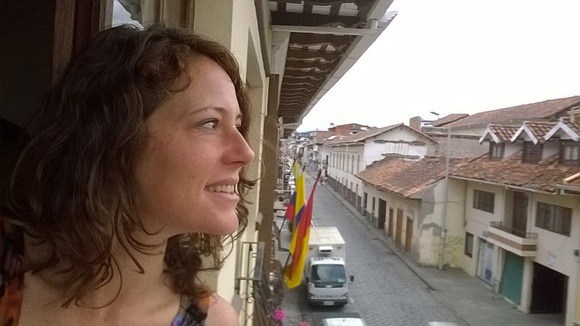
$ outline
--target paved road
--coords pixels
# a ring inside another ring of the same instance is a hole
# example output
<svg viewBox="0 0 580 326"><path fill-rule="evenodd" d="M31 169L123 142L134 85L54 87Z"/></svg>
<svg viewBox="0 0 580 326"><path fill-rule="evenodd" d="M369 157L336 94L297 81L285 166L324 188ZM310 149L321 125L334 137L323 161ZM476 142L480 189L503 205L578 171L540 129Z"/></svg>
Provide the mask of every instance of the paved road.
<svg viewBox="0 0 580 326"><path fill-rule="evenodd" d="M368 227L354 215L325 187L317 187L315 198L314 213L314 226L337 226L346 242L346 261L349 268L348 273L356 276L351 288L351 302L342 308L330 308L333 313L358 313L370 326L397 325L427 325L432 321L453 322L458 325L467 325L453 311L445 307L434 298L427 285L416 275L377 237L373 237ZM295 304L300 314L300 319L306 321L313 325L313 316L323 312L329 312L327 307L309 307L305 301L305 286L285 292L285 305ZM284 325L299 325L299 320L288 320ZM307 186L308 190L311 184Z"/></svg>

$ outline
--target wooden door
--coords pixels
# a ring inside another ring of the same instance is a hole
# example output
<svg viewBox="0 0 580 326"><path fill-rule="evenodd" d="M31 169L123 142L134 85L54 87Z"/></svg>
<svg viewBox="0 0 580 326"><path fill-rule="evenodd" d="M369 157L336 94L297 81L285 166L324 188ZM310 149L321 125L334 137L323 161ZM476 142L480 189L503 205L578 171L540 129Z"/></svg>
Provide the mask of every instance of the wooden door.
<svg viewBox="0 0 580 326"><path fill-rule="evenodd" d="M379 229L383 229L385 228L386 212L386 201L382 199L379 199L378 215L378 219L377 228Z"/></svg>
<svg viewBox="0 0 580 326"><path fill-rule="evenodd" d="M401 209L397 209L397 217L396 226L395 243L397 247L401 247L402 245L401 241L402 235L403 212L403 210Z"/></svg>
<svg viewBox="0 0 580 326"><path fill-rule="evenodd" d="M406 228L405 247L405 251L410 251L412 243L413 231L413 220L408 217L407 218Z"/></svg>
<svg viewBox="0 0 580 326"><path fill-rule="evenodd" d="M387 236L392 238L393 234L393 227L394 211L391 207L389 210L388 228L387 232Z"/></svg>

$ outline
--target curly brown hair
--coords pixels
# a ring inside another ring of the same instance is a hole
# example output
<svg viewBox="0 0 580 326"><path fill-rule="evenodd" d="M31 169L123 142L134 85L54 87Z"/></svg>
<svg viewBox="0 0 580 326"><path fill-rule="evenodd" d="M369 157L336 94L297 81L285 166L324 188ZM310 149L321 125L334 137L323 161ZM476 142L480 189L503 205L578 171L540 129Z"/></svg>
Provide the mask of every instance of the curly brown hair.
<svg viewBox="0 0 580 326"><path fill-rule="evenodd" d="M144 30L126 25L105 30L81 53L73 59L60 80L49 93L31 125L32 138L20 157L13 174L11 189L11 208L14 214L8 221L22 226L31 239L48 248L48 254L29 263L26 269L36 272L52 267L58 267L68 279L63 284L71 285L70 294L63 306L68 306L72 302L78 305L82 295L109 282L115 274L118 267L111 251L114 240L118 240L129 254L130 247L145 254L159 245L146 244L134 238L134 231L144 228L137 214L140 203L133 166L138 153L143 149L147 135L145 123L149 116L174 93L184 90L189 86L188 64L202 57L208 57L220 65L232 80L243 117L241 133L247 138L250 101L236 61L232 54L223 46L185 30L153 26ZM184 234L169 238L165 254L166 272L170 277L174 292L195 297L205 295L209 290L197 281L197 273L203 269L203 257L213 257L214 266L208 268L219 268L223 261L221 255L224 237L206 234ZM248 212L244 196L253 184L241 175L237 190L241 198L236 209L240 226L237 235L246 227ZM145 272L137 260L133 258L141 273Z"/></svg>

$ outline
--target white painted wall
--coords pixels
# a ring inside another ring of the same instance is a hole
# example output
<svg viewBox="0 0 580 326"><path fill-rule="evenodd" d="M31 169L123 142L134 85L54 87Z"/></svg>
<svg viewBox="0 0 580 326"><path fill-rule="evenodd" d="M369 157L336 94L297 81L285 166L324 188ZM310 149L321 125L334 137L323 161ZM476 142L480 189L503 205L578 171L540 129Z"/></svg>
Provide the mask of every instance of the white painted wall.
<svg viewBox="0 0 580 326"><path fill-rule="evenodd" d="M542 155L542 159L544 159L556 154L558 154L560 150L560 146L559 142L555 141L549 141L543 144Z"/></svg>
<svg viewBox="0 0 580 326"><path fill-rule="evenodd" d="M329 158L328 172L327 175L347 186L347 188L356 191L358 186L358 192L357 196L362 196L362 181L354 175L359 172L357 166L358 157L362 157L364 148L361 143L360 145L338 146L330 148L325 146L323 152L323 157L328 154ZM354 158L354 168L352 165L352 158ZM336 158L333 161L332 156L334 154Z"/></svg>
<svg viewBox="0 0 580 326"><path fill-rule="evenodd" d="M465 231L474 235L474 241L473 254L472 258L465 256L463 259L463 268L470 276L476 276L478 260L479 244L479 239L487 240L487 231L491 221L501 221L504 214L503 188L498 186L468 181L466 184L465 205ZM490 213L473 208L474 189L491 192L495 194L494 213ZM492 278L497 277L493 274Z"/></svg>
<svg viewBox="0 0 580 326"><path fill-rule="evenodd" d="M522 150L522 145L518 143L506 143L504 149L504 158L510 157L511 156L517 152ZM488 148L489 151L489 145L487 148Z"/></svg>
<svg viewBox="0 0 580 326"><path fill-rule="evenodd" d="M427 155L428 151L436 146L424 137L404 127L399 127L370 138L365 141L364 158L365 167L369 165L373 162L384 158L384 154L391 153L406 155L416 155L422 158ZM414 141L422 142L426 145L423 146L408 144ZM402 142L399 144L389 143L398 141ZM390 141L385 143L379 141Z"/></svg>

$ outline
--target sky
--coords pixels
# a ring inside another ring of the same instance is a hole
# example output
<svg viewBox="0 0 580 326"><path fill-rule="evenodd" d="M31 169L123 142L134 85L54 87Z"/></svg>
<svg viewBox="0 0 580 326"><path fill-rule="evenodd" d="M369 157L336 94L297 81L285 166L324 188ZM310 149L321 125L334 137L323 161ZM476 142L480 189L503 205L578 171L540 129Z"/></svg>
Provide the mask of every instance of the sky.
<svg viewBox="0 0 580 326"><path fill-rule="evenodd" d="M113 16L112 20L113 22L113 26L115 26L123 24L131 24L139 26L142 26L139 22L132 19L130 13L124 9L122 5L117 0L113 2Z"/></svg>
<svg viewBox="0 0 580 326"><path fill-rule="evenodd" d="M399 123L408 124L409 118L417 116L430 120L438 118L431 111L444 115L455 113L474 113L552 99L580 95L580 0L395 0L388 11L397 11L398 15L387 28L355 64L315 106L303 120L297 131L326 130L331 124L358 123L378 127Z"/></svg>

